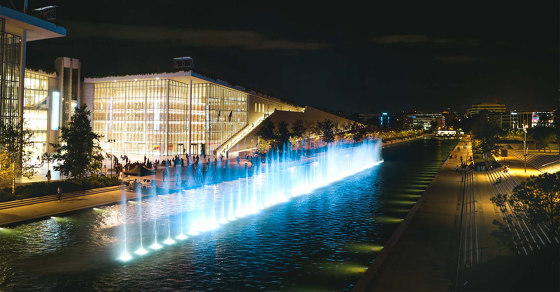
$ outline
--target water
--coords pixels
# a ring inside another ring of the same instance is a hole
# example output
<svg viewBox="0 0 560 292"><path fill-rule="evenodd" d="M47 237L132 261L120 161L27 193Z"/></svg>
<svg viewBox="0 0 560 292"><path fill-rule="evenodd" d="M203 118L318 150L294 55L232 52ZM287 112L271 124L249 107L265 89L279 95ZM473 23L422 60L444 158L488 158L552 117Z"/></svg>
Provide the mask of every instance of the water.
<svg viewBox="0 0 560 292"><path fill-rule="evenodd" d="M251 196L238 200L220 200L220 196L233 196L235 191L252 185L243 185L245 179L228 182L228 187L207 186L204 190L204 196L193 196L186 193L148 198L141 205L134 203L126 204L128 253L134 258L126 263L116 260L123 252L123 205L117 205L81 212L71 216L40 221L0 230L0 288L11 288L35 290L64 289L72 290L141 289L232 290L334 290L351 289L381 249L384 243L436 173L455 142L428 139L408 143L383 150L384 163L303 195L261 210L256 214L245 216L213 230L199 232L197 236L189 235L184 223L202 217L207 225L211 217L219 221L230 215L238 203L250 206L253 199L258 204L262 198ZM141 241L149 253L143 256L134 255ZM156 251L149 248L156 237L163 248ZM143 228L139 228L140 220L133 218L153 218L158 213L157 220L141 220ZM181 231L190 238L184 240L176 239ZM177 242L171 245L163 243L170 236ZM168 210L166 201L180 202ZM195 208L200 205L214 208Z"/></svg>

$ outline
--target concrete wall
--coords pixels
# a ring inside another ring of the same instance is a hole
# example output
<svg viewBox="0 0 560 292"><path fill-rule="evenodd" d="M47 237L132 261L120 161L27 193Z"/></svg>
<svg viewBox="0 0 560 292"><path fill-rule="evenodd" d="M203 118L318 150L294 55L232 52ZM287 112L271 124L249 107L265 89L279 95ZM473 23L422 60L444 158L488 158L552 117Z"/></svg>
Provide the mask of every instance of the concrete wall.
<svg viewBox="0 0 560 292"><path fill-rule="evenodd" d="M250 94L248 100L248 123L249 125L256 121L260 118L266 115L271 115L275 110L286 111L294 111L301 112L305 108L301 107L292 105L283 102L279 99L271 97L263 97L255 95Z"/></svg>

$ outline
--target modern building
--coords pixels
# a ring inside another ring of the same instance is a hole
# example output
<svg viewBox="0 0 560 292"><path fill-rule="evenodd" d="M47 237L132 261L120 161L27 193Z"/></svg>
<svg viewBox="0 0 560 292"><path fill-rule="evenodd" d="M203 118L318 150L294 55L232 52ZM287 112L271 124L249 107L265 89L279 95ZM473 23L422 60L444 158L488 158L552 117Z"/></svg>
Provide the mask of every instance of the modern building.
<svg viewBox="0 0 560 292"><path fill-rule="evenodd" d="M214 80L190 70L169 73L92 78L84 78L83 93L81 101L93 109L93 130L103 136L104 148L109 149L114 155L167 156L190 154L215 154L219 151L228 151L233 144L231 140L236 134L245 132L256 127L265 118L276 110L293 111L303 111L301 107L285 103L279 99L248 91L241 87L233 86L222 80Z"/></svg>
<svg viewBox="0 0 560 292"><path fill-rule="evenodd" d="M553 125L553 112L541 112L519 111L512 111L510 121L511 119L511 129L522 130L525 125L528 128L539 126L552 127Z"/></svg>
<svg viewBox="0 0 560 292"><path fill-rule="evenodd" d="M471 116L479 114L484 112L488 114L489 120L493 122L500 127L505 130L511 128L511 117L504 104L493 103L487 102L481 102L483 103L473 104L470 110L467 111L467 114Z"/></svg>
<svg viewBox="0 0 560 292"><path fill-rule="evenodd" d="M486 102L480 102L482 103L474 104L472 105L470 110L468 110L468 114L470 115L474 115L478 114L483 111L485 111L491 113L506 113L506 106L503 104L494 103Z"/></svg>
<svg viewBox="0 0 560 292"><path fill-rule="evenodd" d="M50 110L52 107L52 99L53 93L58 92L56 86L57 76L53 73L48 73L40 71L34 71L27 69L25 73L24 108L23 116L24 120L24 127L32 131L34 146L32 150L35 156L39 156L43 153L47 152L49 143L55 142L50 137Z"/></svg>
<svg viewBox="0 0 560 292"><path fill-rule="evenodd" d="M27 42L53 38L62 37L66 35L66 29L47 21L16 10L0 6L0 58L2 62L2 66L0 66L0 120L5 121L22 121L24 117L24 108L30 108L25 106L24 95L25 79L26 75L25 71L26 47ZM42 90L37 88L33 90ZM38 87L42 87L39 83Z"/></svg>
<svg viewBox="0 0 560 292"><path fill-rule="evenodd" d="M55 71L51 73L27 69L25 70L24 105L23 115L24 127L32 131L33 135L34 146L32 150L33 157L40 156L44 153L52 151L51 143L56 143L60 134L60 128L64 125L69 122L75 108L79 103L79 97L81 96L80 67L80 60L66 57L60 57L55 60Z"/></svg>
<svg viewBox="0 0 560 292"><path fill-rule="evenodd" d="M442 113L416 113L408 115L412 118L412 129L421 129L425 131L436 130L436 129L432 129L432 126L435 125L437 129L442 128L443 127L444 119Z"/></svg>

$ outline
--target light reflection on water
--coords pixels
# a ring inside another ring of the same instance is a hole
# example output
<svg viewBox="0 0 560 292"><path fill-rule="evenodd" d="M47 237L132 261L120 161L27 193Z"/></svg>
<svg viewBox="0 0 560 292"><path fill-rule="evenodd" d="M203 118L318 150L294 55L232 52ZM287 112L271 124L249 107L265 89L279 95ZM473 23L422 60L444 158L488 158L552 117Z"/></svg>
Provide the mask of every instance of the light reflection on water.
<svg viewBox="0 0 560 292"><path fill-rule="evenodd" d="M404 217L416 198L403 195L402 186L414 184L414 190L430 183L417 173L423 169L440 167L442 159L450 149L451 141L422 140L384 150L385 163L381 167L367 170L337 183L325 187L309 195L299 197L230 223L222 228L195 236L165 249L126 264L116 263L114 248L119 238L119 226L123 219L121 205L108 206L62 218L49 219L0 230L0 287L35 290L64 289L73 290L142 289L178 289L195 290L310 289L339 290L350 289L383 246L384 242L398 225L392 221ZM171 197L162 196L144 201L142 212L149 216L153 200L165 200ZM127 204L127 211L133 214L139 209L137 205ZM130 225L138 224L137 216L128 216ZM144 223L149 228L151 222L147 219ZM164 218L166 210L158 210ZM407 204L394 203L405 200ZM143 237L154 236L148 232ZM166 224L164 219L157 224Z"/></svg>

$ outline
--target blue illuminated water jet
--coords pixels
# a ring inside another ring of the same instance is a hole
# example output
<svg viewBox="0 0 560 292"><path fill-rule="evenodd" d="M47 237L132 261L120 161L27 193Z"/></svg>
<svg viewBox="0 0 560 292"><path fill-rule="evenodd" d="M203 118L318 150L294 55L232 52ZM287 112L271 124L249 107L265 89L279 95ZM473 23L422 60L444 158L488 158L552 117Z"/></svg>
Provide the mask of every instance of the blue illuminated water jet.
<svg viewBox="0 0 560 292"><path fill-rule="evenodd" d="M133 258L128 252L128 246L137 248L135 254L142 255L148 253L143 247L143 234L152 232L153 243L149 246L153 250L164 248L158 242L170 245L177 243L173 238L180 240L187 239L187 235L193 236L216 229L240 218L258 213L263 209L289 200L293 197L306 194L381 163L381 142L376 140L366 140L359 143L344 142L332 143L325 147L313 150L295 149L288 151L273 150L264 156L261 162L246 171L244 176L232 181L226 181L189 190L182 190L177 193L158 197L153 190L151 198L144 202L151 210L150 214L142 214L142 202L138 200L135 217L135 226L138 230L135 237L127 232L126 221L126 196L123 194L125 223L123 228L119 261L128 261ZM143 230L143 221L153 221L153 229ZM222 168L222 163L215 163L213 167ZM223 178L217 170L216 178ZM175 187L181 186L177 180ZM157 237L165 234L164 238ZM158 221L164 225L158 225Z"/></svg>

